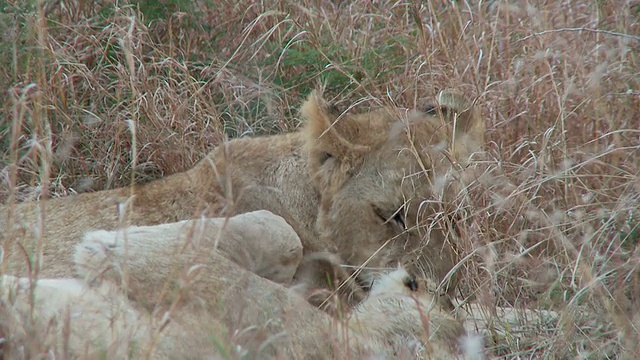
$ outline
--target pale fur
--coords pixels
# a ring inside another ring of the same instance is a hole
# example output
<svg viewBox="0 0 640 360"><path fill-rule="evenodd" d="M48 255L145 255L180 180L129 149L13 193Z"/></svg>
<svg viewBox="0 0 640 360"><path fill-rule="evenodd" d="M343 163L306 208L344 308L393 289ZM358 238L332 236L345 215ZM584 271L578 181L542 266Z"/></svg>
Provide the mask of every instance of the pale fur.
<svg viewBox="0 0 640 360"><path fill-rule="evenodd" d="M12 350L36 341L61 357L92 359L105 358L139 358L148 354L154 359L201 358L216 358L225 353L241 353L246 358L271 358L276 357L314 359L355 358L394 358L408 349L416 356L428 358L425 351L439 359L459 359L455 346L463 326L450 315L432 310L433 299L425 289L411 291L399 284L381 293L373 294L358 306L347 322L340 322L315 308L282 286L256 276L221 256L214 265L208 266L202 280L209 285L222 285L225 281L214 278L227 277L224 291L210 291L209 305L188 300L167 314L164 307L151 312L127 297L120 288L107 281L93 288L76 279L40 279L35 287L36 300L33 308L29 304L29 279L6 276L2 278L2 302L12 298L14 305L7 323L15 329L5 355L19 357ZM31 307L35 311L30 334L20 332ZM404 270L398 270L389 276L405 275ZM28 338L39 333L40 339ZM236 336L241 331L247 332L242 336ZM245 318L254 318L250 323Z"/></svg>
<svg viewBox="0 0 640 360"><path fill-rule="evenodd" d="M265 211L231 217L225 225L231 227L214 241L207 231L190 232L188 236L164 236L171 233L170 227L184 229L183 223L161 225L142 228L133 227L120 231L87 234L83 243L76 246L75 262L80 276L101 284L122 282L123 274L128 278L125 285L126 295L142 315L175 307L173 317L178 325L166 329L156 357L184 356L186 349L197 344L204 353L216 350L197 337L199 332L224 334L251 326L264 327L265 337L284 335L284 339L275 342L261 354L252 354L258 357L275 355L279 351L286 351L283 355L307 358L360 358L365 355L390 358L412 346L417 351L423 348L431 355L444 359L457 358L457 342L464 332L463 325L441 306L436 284L428 278L416 281L402 268L380 277L373 285L370 295L351 312L343 322L312 307L294 292L245 271L255 261L231 263L227 259L260 258L272 260L271 265L262 260L265 269L283 268L289 274L291 256L282 253L263 257L264 251L274 251L250 245L258 237L280 249L298 249L295 234L287 236L288 230L282 219ZM252 231L240 225L258 217L264 221ZM196 220L195 228L201 228L203 220L211 230L221 219ZM174 279L180 279L180 284L173 283L168 292L165 285ZM413 281L416 288L407 287L409 280ZM278 276L285 284L288 279Z"/></svg>
<svg viewBox="0 0 640 360"><path fill-rule="evenodd" d="M14 204L0 208L0 223L6 273L21 276L27 275L28 261L41 258L41 262L34 261L29 268L43 277L69 277L74 274L71 250L88 230L110 230L129 225L154 225L202 217L227 216L260 209L268 210L284 218L301 238L304 254L327 252L335 254L352 269L367 265L358 276L361 283L371 282L376 270L402 262L413 272L423 270L441 281L456 262L448 230L439 226L431 227L429 219L436 216L461 187L457 182L448 180L483 144L484 124L477 110L462 96L445 92L430 112L411 111L390 107L353 114L339 114L316 92L302 105L301 115L307 122L299 132L274 136L236 139L219 146L189 170L141 185L36 202ZM318 274L319 283L325 280L325 274ZM393 221L394 214L400 214L401 221Z"/></svg>
<svg viewBox="0 0 640 360"><path fill-rule="evenodd" d="M437 286L430 278L415 280L403 267L394 271L380 276L374 284L366 300L357 306L349 316L347 326L341 329L346 338L350 332L360 337L372 353L380 357L390 359L407 350L421 358L444 359L452 359L459 358L458 342L465 333L462 323L452 317L451 313L442 308L438 299ZM413 282L417 289L408 288L408 282Z"/></svg>
<svg viewBox="0 0 640 360"><path fill-rule="evenodd" d="M179 272L192 263L207 263L213 250L246 269L262 277L281 284L290 284L302 258L302 246L296 233L282 218L266 210L260 210L234 216L229 218L206 218L149 226L131 226L118 231L97 230L86 233L83 242L76 247L74 259L79 272L84 275L101 276L105 264L118 265L111 260L136 255L128 253L129 241L134 241L138 253L146 252L144 265L158 277L165 276L169 281L172 272ZM127 269L118 266L111 269L122 281ZM161 283L147 284L147 286L163 286ZM128 283L129 287L136 287L136 283ZM88 278L90 282L94 279Z"/></svg>

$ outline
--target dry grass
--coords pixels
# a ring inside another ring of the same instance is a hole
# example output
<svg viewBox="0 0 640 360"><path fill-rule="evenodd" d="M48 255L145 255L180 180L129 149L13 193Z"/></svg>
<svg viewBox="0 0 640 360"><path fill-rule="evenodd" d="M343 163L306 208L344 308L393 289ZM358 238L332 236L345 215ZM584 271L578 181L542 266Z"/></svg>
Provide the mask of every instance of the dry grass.
<svg viewBox="0 0 640 360"><path fill-rule="evenodd" d="M167 1L166 9L142 1L139 8L118 2L76 0L40 2L0 1L6 11L0 15L2 33L0 83L2 102L0 129L0 198L3 203L117 187L158 177L186 169L226 137L294 130L298 124L295 109L304 95L321 82L341 104L391 102L408 107L421 107L442 88L455 88L477 97L488 127L488 159L482 164L483 172L462 199L473 209L459 227L464 239L460 247L465 278L461 294L479 303L488 314L495 314L497 306L534 307L558 311L562 318L520 337L515 329L493 333L495 342L488 350L493 357L606 358L639 356L640 261L638 204L640 195L640 5L637 1L555 2L500 1L475 2L449 1L413 2L312 0L268 2L250 0L211 2Z"/></svg>

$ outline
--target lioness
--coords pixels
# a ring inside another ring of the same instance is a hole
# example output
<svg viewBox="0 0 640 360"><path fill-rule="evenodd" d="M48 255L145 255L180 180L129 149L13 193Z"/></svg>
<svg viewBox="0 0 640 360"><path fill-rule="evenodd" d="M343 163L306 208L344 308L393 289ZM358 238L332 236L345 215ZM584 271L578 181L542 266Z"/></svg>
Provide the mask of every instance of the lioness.
<svg viewBox="0 0 640 360"><path fill-rule="evenodd" d="M302 106L301 113L307 124L298 132L273 136L235 139L217 147L191 169L142 185L41 201L9 205L0 209L4 254L3 266L9 274L25 276L28 268L44 277L70 277L73 273L71 250L87 230L98 229L112 230L122 225L152 225L206 216L215 217L265 209L283 217L300 236L305 254L323 251L337 254L348 265L365 268L357 274L361 284L370 284L376 271L403 262L414 272L416 266L441 281L456 261L446 235L448 231L429 222L442 210L438 204L445 203L460 187L449 176L483 145L484 125L478 110L463 97L452 93L441 93L436 104L423 111L386 107L358 114L340 113L317 92L313 92ZM34 262L36 252L42 255L42 262Z"/></svg>
<svg viewBox="0 0 640 360"><path fill-rule="evenodd" d="M441 306L440 295L433 280L410 275L403 268L378 274L366 299L346 315L343 322L328 316L307 304L296 292L265 280L255 275L285 284L290 283L293 265L299 259L300 241L282 218L263 210L234 216L225 221L219 218L191 220L152 226L130 227L117 231L95 231L85 234L84 240L76 246L74 261L78 275L94 284L123 284L126 295L141 316L151 313L171 320L157 349L162 355L171 358L189 356L198 358L214 350L206 340L212 333L221 336L230 331L269 324L263 330L267 336L284 335L282 340L273 340L272 347L259 346L270 354L280 352L290 356L289 348L295 350L295 355L304 358L358 358L369 355L391 358L419 344L425 344L439 360L455 357L458 341L464 334L463 325ZM265 250L253 244L260 238L271 245ZM142 343L151 329L147 328L147 334L139 334ZM100 315L112 313L107 305ZM198 349L200 356L194 356L193 347ZM79 341L88 341L80 332ZM258 359L266 354L253 353ZM173 312L169 318L164 311Z"/></svg>
<svg viewBox="0 0 640 360"><path fill-rule="evenodd" d="M32 299L30 279L3 276L0 291L0 304L5 305L3 326L10 332L0 353L14 358L25 348L35 357L40 350L59 357L84 358L138 358L148 355L156 359L203 358L224 354L248 358L282 357L291 358L361 358L366 355L397 358L401 354L414 355L425 350L440 359L457 357L457 341L465 333L462 324L441 308L435 296L436 284L430 279L418 280L400 268L375 280L370 295L341 322L311 306L294 292L264 278L289 283L301 254L301 244L294 231L281 218L266 211L258 211L228 218L200 219L152 226L132 227L112 232L100 230L87 233L76 249L74 258L80 276L90 281L71 279L39 279L34 287L35 295ZM260 236L273 247L266 249L255 245Z"/></svg>

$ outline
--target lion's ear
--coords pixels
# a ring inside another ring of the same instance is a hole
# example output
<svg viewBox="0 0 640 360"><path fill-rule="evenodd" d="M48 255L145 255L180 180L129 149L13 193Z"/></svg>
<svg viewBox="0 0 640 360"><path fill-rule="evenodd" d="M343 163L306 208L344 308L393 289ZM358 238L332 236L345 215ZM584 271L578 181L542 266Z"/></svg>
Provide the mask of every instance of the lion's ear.
<svg viewBox="0 0 640 360"><path fill-rule="evenodd" d="M306 121L304 132L305 136L306 147L309 157L311 171L316 172L319 168L329 160L341 162L345 162L356 154L363 147L354 143L349 139L354 139L358 137L359 128L358 124L351 122L348 116L342 117L334 107L324 99L319 91L313 91L303 105L300 111L301 115Z"/></svg>
<svg viewBox="0 0 640 360"><path fill-rule="evenodd" d="M458 93L449 91L443 91L438 94L437 101L442 114L447 122L451 122L455 125L453 129L452 149L456 160L462 163L467 163L471 155L481 151L484 144L485 125L478 108L468 99L464 96Z"/></svg>

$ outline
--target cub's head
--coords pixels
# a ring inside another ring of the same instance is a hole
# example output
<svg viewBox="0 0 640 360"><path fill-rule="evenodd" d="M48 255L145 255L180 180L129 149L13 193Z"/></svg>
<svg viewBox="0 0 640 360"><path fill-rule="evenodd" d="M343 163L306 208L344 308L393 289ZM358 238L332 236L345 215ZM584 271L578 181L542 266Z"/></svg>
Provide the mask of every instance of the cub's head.
<svg viewBox="0 0 640 360"><path fill-rule="evenodd" d="M369 286L375 273L402 263L411 271L425 272L441 281L455 263L451 239L442 219L450 215L442 211L462 187L455 174L467 165L472 154L480 150L484 141L484 125L478 110L463 96L452 93L440 93L436 103L421 111L388 107L357 114L341 113L314 91L302 106L301 113L307 122L304 131L311 176L314 185L320 194L321 202L316 226L323 240L335 243L343 260L361 270L357 279Z"/></svg>
<svg viewBox="0 0 640 360"><path fill-rule="evenodd" d="M465 334L464 325L451 314L452 307L444 303L436 293L437 284L429 278L417 278L401 267L393 271L386 273L382 272L374 282L368 297L354 308L350 315L353 320L349 322L351 329L369 336L373 352L383 357L397 358L399 354L403 354L402 358L459 359L458 341ZM424 339L428 339L428 351ZM381 345L379 349L375 349L377 345Z"/></svg>

